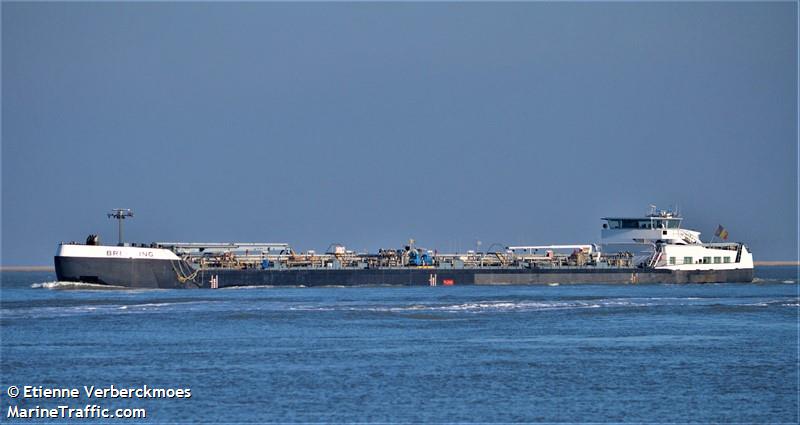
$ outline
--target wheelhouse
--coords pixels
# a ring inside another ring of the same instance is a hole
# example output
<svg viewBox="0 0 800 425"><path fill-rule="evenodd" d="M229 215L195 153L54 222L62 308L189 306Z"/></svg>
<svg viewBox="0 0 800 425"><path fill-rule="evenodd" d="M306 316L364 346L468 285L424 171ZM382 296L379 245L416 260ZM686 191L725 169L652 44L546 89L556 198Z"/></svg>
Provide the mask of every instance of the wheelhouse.
<svg viewBox="0 0 800 425"><path fill-rule="evenodd" d="M674 217L658 217L630 218L609 217L603 218L606 222L603 226L604 229L680 229L682 218Z"/></svg>

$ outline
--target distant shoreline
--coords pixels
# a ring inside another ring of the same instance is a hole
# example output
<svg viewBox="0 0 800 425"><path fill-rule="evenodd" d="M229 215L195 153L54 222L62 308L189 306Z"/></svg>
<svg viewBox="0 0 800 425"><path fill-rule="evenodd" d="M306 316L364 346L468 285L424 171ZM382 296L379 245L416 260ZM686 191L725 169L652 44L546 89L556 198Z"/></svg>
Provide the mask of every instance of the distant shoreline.
<svg viewBox="0 0 800 425"><path fill-rule="evenodd" d="M754 261L754 265L757 266L800 266L800 262L796 261Z"/></svg>
<svg viewBox="0 0 800 425"><path fill-rule="evenodd" d="M41 265L37 266L0 266L0 272L55 272L54 267L52 266ZM796 261L755 261L753 265L762 267L781 266L800 266L800 262Z"/></svg>
<svg viewBox="0 0 800 425"><path fill-rule="evenodd" d="M0 272L54 272L54 266L0 266Z"/></svg>

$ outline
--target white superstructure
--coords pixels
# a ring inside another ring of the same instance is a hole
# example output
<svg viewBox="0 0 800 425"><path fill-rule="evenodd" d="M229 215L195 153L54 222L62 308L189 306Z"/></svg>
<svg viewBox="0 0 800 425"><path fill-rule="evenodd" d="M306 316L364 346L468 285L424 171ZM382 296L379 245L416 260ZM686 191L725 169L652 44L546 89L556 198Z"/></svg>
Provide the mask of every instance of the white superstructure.
<svg viewBox="0 0 800 425"><path fill-rule="evenodd" d="M753 269L753 257L745 245L740 243L716 243L710 244L676 245L666 244L660 246L660 250L654 255L652 265L656 268L676 270L720 270Z"/></svg>
<svg viewBox="0 0 800 425"><path fill-rule="evenodd" d="M122 246L87 245L73 244L60 244L56 253L56 257L102 258L133 259L177 260L181 258L168 249L142 247Z"/></svg>
<svg viewBox="0 0 800 425"><path fill-rule="evenodd" d="M631 252L638 263L642 263L650 267L677 270L720 270L753 269L753 258L746 246L740 243L703 243L700 238L700 232L681 228L682 218L670 211L658 211L654 209L644 217L605 217L601 237L601 250L606 253Z"/></svg>

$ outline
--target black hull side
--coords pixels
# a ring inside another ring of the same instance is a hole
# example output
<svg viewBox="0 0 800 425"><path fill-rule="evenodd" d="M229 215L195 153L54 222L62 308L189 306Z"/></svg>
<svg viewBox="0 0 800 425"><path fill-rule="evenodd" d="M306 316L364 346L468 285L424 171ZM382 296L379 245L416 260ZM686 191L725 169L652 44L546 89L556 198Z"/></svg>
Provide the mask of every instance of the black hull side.
<svg viewBox="0 0 800 425"><path fill-rule="evenodd" d="M718 283L753 282L753 269L698 271L677 271L630 268L626 269L612 268L514 269L446 269L424 268L384 269L298 269L285 270L233 269L201 269L192 279L181 281L189 274L190 266L182 261L143 259L127 259L55 257L55 268L59 280L84 282L138 288L180 288L250 286L364 286L388 285L401 286L427 286L431 284L433 274L437 285L491 285L574 284Z"/></svg>
<svg viewBox="0 0 800 425"><path fill-rule="evenodd" d="M443 285L450 281L455 285L522 285L558 283L563 284L641 284L664 283L720 283L753 282L753 269L734 270L673 272L668 270L637 269L563 269L493 269L394 269L372 270L295 270L275 271L253 270L203 270L198 277L204 280L202 286L207 287L211 277L215 277L218 287L263 285L268 286L361 286L379 285L408 286L429 286L435 274L436 285Z"/></svg>
<svg viewBox="0 0 800 425"><path fill-rule="evenodd" d="M69 257L60 257L56 256L54 260L57 277L59 281L81 282L136 288L161 288L166 289L187 287L179 281L174 266L178 266L179 261L151 259L93 258ZM185 265L183 270L188 270Z"/></svg>

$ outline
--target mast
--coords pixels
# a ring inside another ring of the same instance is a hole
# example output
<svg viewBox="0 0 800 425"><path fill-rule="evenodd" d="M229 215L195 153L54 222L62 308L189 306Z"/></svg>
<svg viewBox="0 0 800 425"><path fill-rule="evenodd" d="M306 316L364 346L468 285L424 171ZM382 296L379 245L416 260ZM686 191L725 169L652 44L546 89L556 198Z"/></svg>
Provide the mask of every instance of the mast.
<svg viewBox="0 0 800 425"><path fill-rule="evenodd" d="M123 220L129 217L133 217L134 216L133 212L129 209L116 208L106 215L109 218L114 218L118 220L118 246L123 246Z"/></svg>

